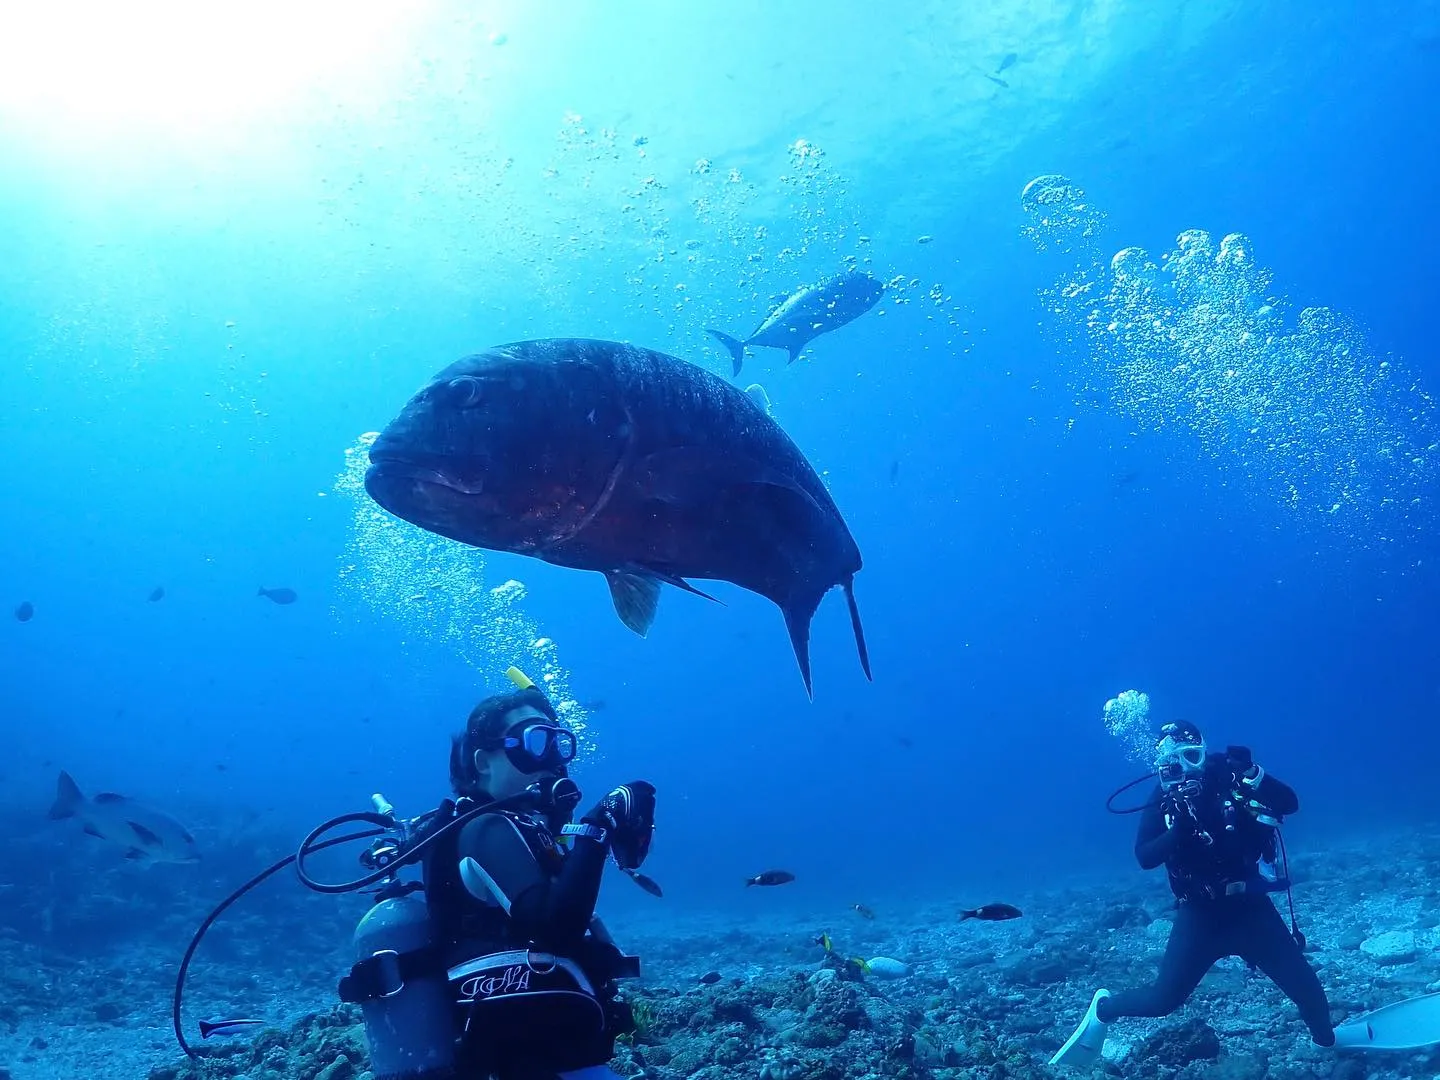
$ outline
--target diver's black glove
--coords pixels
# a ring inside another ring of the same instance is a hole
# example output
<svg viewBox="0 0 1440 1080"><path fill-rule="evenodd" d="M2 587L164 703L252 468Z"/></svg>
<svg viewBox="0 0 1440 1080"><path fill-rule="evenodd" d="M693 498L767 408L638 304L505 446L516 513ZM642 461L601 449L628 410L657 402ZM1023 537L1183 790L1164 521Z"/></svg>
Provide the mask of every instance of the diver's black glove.
<svg viewBox="0 0 1440 1080"><path fill-rule="evenodd" d="M1253 760L1252 753L1248 747L1233 745L1226 748L1226 759L1227 765L1231 770L1236 781L1245 780L1253 784L1257 782L1263 772Z"/></svg>
<svg viewBox="0 0 1440 1080"><path fill-rule="evenodd" d="M611 850L622 869L637 869L647 856L653 834L656 788L648 782L641 780L622 785L612 790L583 817L582 821L606 828L610 833Z"/></svg>

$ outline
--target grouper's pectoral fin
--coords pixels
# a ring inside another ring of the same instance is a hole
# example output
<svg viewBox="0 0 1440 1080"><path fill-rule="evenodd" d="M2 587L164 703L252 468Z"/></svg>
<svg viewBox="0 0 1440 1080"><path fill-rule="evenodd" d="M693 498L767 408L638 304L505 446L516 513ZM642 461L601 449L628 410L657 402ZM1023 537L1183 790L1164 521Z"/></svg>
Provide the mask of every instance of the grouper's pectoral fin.
<svg viewBox="0 0 1440 1080"><path fill-rule="evenodd" d="M656 616L661 589L659 579L643 573L625 570L614 570L605 573L617 614L627 627L642 637L647 636Z"/></svg>
<svg viewBox="0 0 1440 1080"><path fill-rule="evenodd" d="M626 626L643 637L648 634L657 612L662 582L716 603L723 603L716 598L697 588L683 578L668 572L642 567L629 567L622 570L607 572L606 576L617 613Z"/></svg>

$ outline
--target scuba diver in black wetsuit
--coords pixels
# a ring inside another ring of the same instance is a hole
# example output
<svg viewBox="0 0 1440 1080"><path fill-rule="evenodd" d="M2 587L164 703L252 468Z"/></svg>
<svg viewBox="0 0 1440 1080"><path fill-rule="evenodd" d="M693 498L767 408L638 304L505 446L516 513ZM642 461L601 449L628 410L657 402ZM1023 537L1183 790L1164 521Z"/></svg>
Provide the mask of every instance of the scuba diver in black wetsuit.
<svg viewBox="0 0 1440 1080"><path fill-rule="evenodd" d="M1165 724L1155 752L1159 786L1143 809L1134 852L1142 869L1150 870L1165 864L1177 902L1174 922L1156 981L1150 986L1115 993L1097 990L1084 1021L1050 1063L1087 1067L1100 1059L1108 1023L1122 1017L1163 1017L1181 1007L1217 960L1235 954L1267 975L1297 1005L1316 1045L1329 1047L1336 1043L1326 995L1303 953L1304 939L1292 923L1288 928L1268 894L1288 889L1289 881L1281 875L1277 848L1279 819L1298 810L1296 793L1255 764L1245 747L1229 747L1226 753L1208 753L1202 735L1192 723Z"/></svg>
<svg viewBox="0 0 1440 1080"><path fill-rule="evenodd" d="M459 801L444 807L420 832L430 835L455 821L428 845L423 857L424 903L408 896L390 898L391 915L377 906L355 932L360 958L341 985L341 999L362 1002L376 1080L549 1080L556 1077L616 1077L607 1067L617 1036L635 1030L628 1007L617 997L614 980L638 976L638 962L618 951L594 913L607 856L655 892L654 884L635 873L651 845L655 799L654 786L640 780L613 789L574 826L569 822L580 793L566 773L576 749L574 734L559 725L552 704L516 668L510 671L520 690L480 701L452 745L449 777Z"/></svg>

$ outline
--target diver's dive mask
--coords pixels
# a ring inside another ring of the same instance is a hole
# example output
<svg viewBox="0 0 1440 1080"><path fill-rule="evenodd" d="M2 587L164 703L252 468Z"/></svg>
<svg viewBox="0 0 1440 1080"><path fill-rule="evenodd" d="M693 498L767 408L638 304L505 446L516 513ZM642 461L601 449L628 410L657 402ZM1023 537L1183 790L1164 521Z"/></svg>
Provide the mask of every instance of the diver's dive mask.
<svg viewBox="0 0 1440 1080"><path fill-rule="evenodd" d="M484 753L503 748L511 764L520 772L527 775L547 771L563 773L566 766L576 755L577 745L574 733L553 723L533 720L524 720L514 725L500 738L480 747L475 753Z"/></svg>
<svg viewBox="0 0 1440 1080"><path fill-rule="evenodd" d="M1155 749L1155 767L1162 787L1168 789L1192 777L1196 777L1204 771L1207 754L1207 748L1202 735L1193 725L1181 722L1165 724L1161 730L1161 738L1157 741Z"/></svg>

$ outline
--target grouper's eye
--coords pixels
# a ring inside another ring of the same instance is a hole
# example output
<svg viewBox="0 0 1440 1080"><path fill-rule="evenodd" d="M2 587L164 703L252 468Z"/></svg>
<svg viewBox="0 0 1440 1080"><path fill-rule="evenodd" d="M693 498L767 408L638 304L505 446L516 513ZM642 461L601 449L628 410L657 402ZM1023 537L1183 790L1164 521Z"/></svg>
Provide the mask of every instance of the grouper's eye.
<svg viewBox="0 0 1440 1080"><path fill-rule="evenodd" d="M450 380L446 387L446 403L457 408L465 408L473 406L481 401L482 387L480 380L471 376L461 376Z"/></svg>

